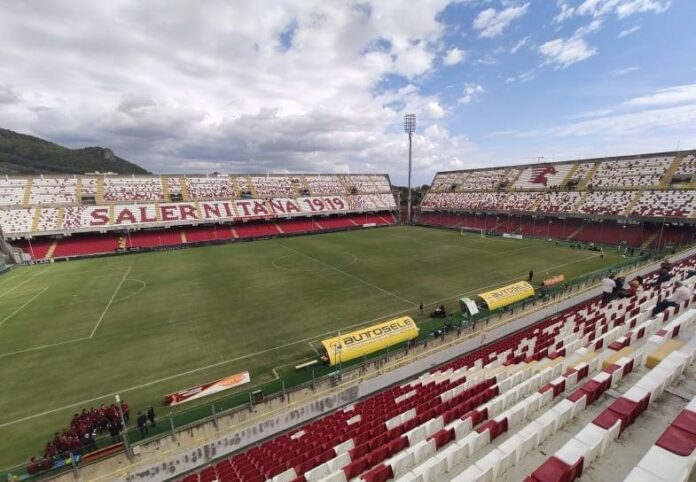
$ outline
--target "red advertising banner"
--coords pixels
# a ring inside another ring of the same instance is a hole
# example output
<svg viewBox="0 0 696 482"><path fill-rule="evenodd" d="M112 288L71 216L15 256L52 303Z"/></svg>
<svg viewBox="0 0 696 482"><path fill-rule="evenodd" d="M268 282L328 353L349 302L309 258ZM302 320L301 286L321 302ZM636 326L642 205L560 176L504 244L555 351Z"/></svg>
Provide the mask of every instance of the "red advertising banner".
<svg viewBox="0 0 696 482"><path fill-rule="evenodd" d="M165 395L165 404L171 406L181 403L201 398L210 395L238 386L245 384L250 382L250 376L248 372L243 372L197 386Z"/></svg>

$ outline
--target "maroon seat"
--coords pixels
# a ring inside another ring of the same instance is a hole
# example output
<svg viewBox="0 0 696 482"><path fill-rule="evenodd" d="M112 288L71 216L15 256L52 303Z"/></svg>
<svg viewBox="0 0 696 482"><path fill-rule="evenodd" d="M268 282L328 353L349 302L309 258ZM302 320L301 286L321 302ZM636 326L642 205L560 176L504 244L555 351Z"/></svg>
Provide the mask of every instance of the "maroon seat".
<svg viewBox="0 0 696 482"><path fill-rule="evenodd" d="M580 457L578 461L572 466L552 456L532 473L531 479L538 482L571 482L580 477L583 470L584 458Z"/></svg>
<svg viewBox="0 0 696 482"><path fill-rule="evenodd" d="M610 430L616 423L617 421L623 424L621 417L616 413L609 409L605 409L601 414L594 419L592 423L606 430Z"/></svg>
<svg viewBox="0 0 696 482"><path fill-rule="evenodd" d="M357 476L364 471L366 465L366 461L363 456L347 465L342 469L347 479L349 480Z"/></svg>
<svg viewBox="0 0 696 482"><path fill-rule="evenodd" d="M696 413L692 412L688 410L683 410L675 419L672 423L671 426L675 427L683 431L696 435Z"/></svg>
<svg viewBox="0 0 696 482"><path fill-rule="evenodd" d="M656 445L670 452L683 457L690 456L696 449L696 435L673 426L669 426L656 442Z"/></svg>
<svg viewBox="0 0 696 482"><path fill-rule="evenodd" d="M391 466L389 465L380 464L367 472L363 474L362 479L366 482L384 482L392 478L393 478L393 472Z"/></svg>

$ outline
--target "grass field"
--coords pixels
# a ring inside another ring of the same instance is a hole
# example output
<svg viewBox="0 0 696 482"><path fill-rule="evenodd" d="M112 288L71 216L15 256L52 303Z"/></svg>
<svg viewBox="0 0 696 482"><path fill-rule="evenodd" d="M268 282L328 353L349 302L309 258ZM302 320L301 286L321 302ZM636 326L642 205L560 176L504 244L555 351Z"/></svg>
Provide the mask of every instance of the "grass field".
<svg viewBox="0 0 696 482"><path fill-rule="evenodd" d="M560 272L570 278L614 264L619 256L609 251L602 261L595 252L575 250L544 241L487 238L450 231L412 227L387 228L223 245L212 247L85 260L22 268L0 277L0 382L4 393L0 400L0 470L28 460L29 456L39 454L53 432L68 425L72 414L82 408L112 402L115 392L130 402L133 413L150 402L163 414L162 397L166 393L241 371L250 370L253 385L274 378L273 369L315 356L311 342L352 326L415 311L418 303L455 305L457 297L525 278L531 268L537 273L537 280Z"/></svg>

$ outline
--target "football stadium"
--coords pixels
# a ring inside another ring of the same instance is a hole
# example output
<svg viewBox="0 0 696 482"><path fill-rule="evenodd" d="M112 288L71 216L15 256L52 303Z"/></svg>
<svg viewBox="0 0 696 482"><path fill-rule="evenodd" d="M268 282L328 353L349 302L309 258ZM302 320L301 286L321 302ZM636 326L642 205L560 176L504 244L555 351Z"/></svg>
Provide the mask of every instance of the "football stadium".
<svg viewBox="0 0 696 482"><path fill-rule="evenodd" d="M49 176L7 176L2 181L4 246L14 267L0 278L2 377L10 388L3 397L2 462L25 476L53 475L164 480L385 480L390 478L482 480L529 471L537 481L580 475L590 461L612 467L612 446L644 411L677 415L680 396L694 389L691 362L695 349L693 297L662 307L696 269L696 258L688 248L696 239L696 152L677 152L437 173L410 226L398 207L387 175ZM652 470L653 457L674 459L676 473L688 473L692 464L679 450L674 454L670 419L650 421L668 434L652 450L646 439L636 471ZM141 428L134 411L151 406L156 415ZM600 286L611 276L621 282L609 301ZM88 425L88 443L73 433ZM550 447L545 461L538 447Z"/></svg>
<svg viewBox="0 0 696 482"><path fill-rule="evenodd" d="M0 481L124 482L695 482L696 473L696 82L684 59L694 55L696 3L664 0L518 0L307 2L134 2L0 2L0 465Z"/></svg>

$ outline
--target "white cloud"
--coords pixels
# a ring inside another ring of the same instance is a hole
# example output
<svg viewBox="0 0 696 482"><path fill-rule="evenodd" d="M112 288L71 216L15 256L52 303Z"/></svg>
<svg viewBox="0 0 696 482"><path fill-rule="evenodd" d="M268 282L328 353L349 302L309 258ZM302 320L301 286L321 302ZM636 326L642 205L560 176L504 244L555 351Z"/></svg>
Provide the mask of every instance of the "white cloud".
<svg viewBox="0 0 696 482"><path fill-rule="evenodd" d="M636 97L626 102L627 105L634 106L650 106L659 105L680 104L696 102L696 84L687 84L658 90L648 95Z"/></svg>
<svg viewBox="0 0 696 482"><path fill-rule="evenodd" d="M530 36L526 36L520 40L511 48L509 52L510 54L514 54L525 45L526 45L529 40Z"/></svg>
<svg viewBox="0 0 696 482"><path fill-rule="evenodd" d="M536 78L538 74L539 69L535 67L532 69L515 76L508 77L505 82L508 83L518 82L523 83L530 81Z"/></svg>
<svg viewBox="0 0 696 482"><path fill-rule="evenodd" d="M566 20L572 17L575 13L575 9L567 4L561 3L560 7L561 11L554 17L553 22L556 23L561 23Z"/></svg>
<svg viewBox="0 0 696 482"><path fill-rule="evenodd" d="M587 44L583 38L577 37L571 37L566 39L560 38L549 41L543 44L539 48L539 52L546 57L546 63L554 64L558 67L566 67L573 64L588 59L597 53L596 49Z"/></svg>
<svg viewBox="0 0 696 482"><path fill-rule="evenodd" d="M67 0L47 0L30 9L18 2L4 3L0 25L0 126L45 137L72 146L103 145L157 173L209 169L232 171L387 171L400 164L405 145L400 127L404 108L415 109L423 130L417 136L428 156L429 167L451 166L451 161L473 147L468 139L448 133L431 140L424 130L449 113L437 95L421 95L417 79L432 72L446 29L439 16L450 0L415 3L404 9L401 3L376 0L360 3L313 0L288 2L204 0L195 5L165 0L73 3ZM384 91L383 80L394 74L415 80L408 88Z"/></svg>
<svg viewBox="0 0 696 482"><path fill-rule="evenodd" d="M455 47L447 51L447 52L443 60L443 63L448 66L455 65L465 60L468 56L467 52Z"/></svg>
<svg viewBox="0 0 696 482"><path fill-rule="evenodd" d="M631 15L638 13L652 12L658 14L667 10L671 4L671 0L627 0L629 1L620 2L616 9L617 16L620 18L624 18Z"/></svg>
<svg viewBox="0 0 696 482"><path fill-rule="evenodd" d="M574 16L587 15L595 17L601 17L613 13L620 19L636 14L649 12L657 14L661 13L667 10L671 4L671 0L585 0L581 4L574 8L565 3L560 4L561 11L554 19L554 23L560 23Z"/></svg>
<svg viewBox="0 0 696 482"><path fill-rule="evenodd" d="M639 70L639 68L634 66L629 66L631 67L627 67L613 70L608 73L609 77L619 77Z"/></svg>
<svg viewBox="0 0 696 482"><path fill-rule="evenodd" d="M502 34L505 29L511 22L525 14L530 4L529 2L515 6L510 6L499 11L494 8L489 8L480 12L473 22L473 28L481 33L478 35L483 38L493 38Z"/></svg>
<svg viewBox="0 0 696 482"><path fill-rule="evenodd" d="M466 104L470 103L477 95L483 93L484 89L482 85L473 83L466 83L463 92L463 94L458 100L459 103Z"/></svg>
<svg viewBox="0 0 696 482"><path fill-rule="evenodd" d="M696 120L696 104L658 109L652 109L635 112L599 117L564 126L556 127L546 131L549 135L562 136L596 135L598 134L616 136L635 134L643 132L650 132L656 129L689 130Z"/></svg>
<svg viewBox="0 0 696 482"><path fill-rule="evenodd" d="M638 26L634 26L634 27L627 29L621 31L617 36L618 39L620 39L630 35L634 33L640 29L640 27Z"/></svg>

